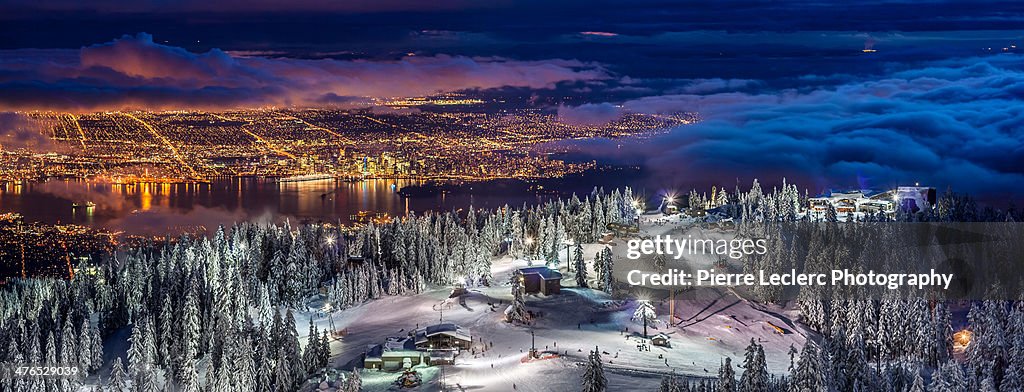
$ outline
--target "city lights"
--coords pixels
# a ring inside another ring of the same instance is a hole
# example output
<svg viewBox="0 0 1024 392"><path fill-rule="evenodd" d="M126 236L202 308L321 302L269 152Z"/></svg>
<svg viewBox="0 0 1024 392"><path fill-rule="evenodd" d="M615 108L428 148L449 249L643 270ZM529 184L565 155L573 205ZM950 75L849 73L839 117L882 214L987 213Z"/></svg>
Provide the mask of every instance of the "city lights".
<svg viewBox="0 0 1024 392"><path fill-rule="evenodd" d="M309 109L305 110L259 109L224 111L104 112L73 115L51 112L20 113L62 147L59 152L41 155L25 150L10 150L0 155L0 181L47 177L80 178L103 178L120 183L147 182L202 182L221 176L248 176L292 178L320 177L358 180L369 178L408 178L450 180L483 180L499 178L555 178L594 168L594 162L567 162L548 157L546 144L562 140L595 137L622 137L657 133L692 121L692 114L652 115L628 113L608 124L585 126L560 122L555 114L526 109L500 113L462 112L449 98L422 98L450 110L397 115L361 110Z"/></svg>

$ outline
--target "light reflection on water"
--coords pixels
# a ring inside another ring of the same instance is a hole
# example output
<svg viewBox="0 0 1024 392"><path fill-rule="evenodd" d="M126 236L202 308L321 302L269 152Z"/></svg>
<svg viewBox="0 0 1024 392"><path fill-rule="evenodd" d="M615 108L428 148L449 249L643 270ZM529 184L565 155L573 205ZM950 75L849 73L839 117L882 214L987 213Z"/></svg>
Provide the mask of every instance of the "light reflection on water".
<svg viewBox="0 0 1024 392"><path fill-rule="evenodd" d="M270 180L247 178L233 178L198 184L136 183L128 184L97 183L78 180L52 180L45 183L7 184L0 185L0 211L21 213L27 221L50 223L71 223L96 226L116 226L137 216L166 215L159 219L150 219L167 225L176 215L183 215L197 210L215 220L218 214L232 220L264 216L285 217L301 221L320 221L350 223L350 217L360 211L385 212L393 216L403 216L410 212L464 208L472 204L478 207L496 207L505 203L519 204L536 200L536 195L500 195L496 196L461 194L456 196L440 194L432 196L405 198L396 193L403 187L423 183L416 180L387 180L381 179L352 182L325 180L280 183ZM231 224L211 221L207 224Z"/></svg>
<svg viewBox="0 0 1024 392"><path fill-rule="evenodd" d="M350 217L361 211L403 216L410 212L441 211L464 209L472 205L478 208L496 208L507 204L515 207L547 201L554 195L534 193L529 187L542 183L546 189L560 189L565 197L569 193L587 194L596 184L610 188L625 185L634 176L618 172L595 172L573 178L541 180L537 182L502 180L484 183L469 183L459 186L451 193L437 193L405 198L398 193L404 186L424 184L422 180L397 179L380 179L351 182L330 179L298 182L279 182L274 180L251 178L226 178L207 183L134 183L120 184L71 180L51 180L44 183L0 184L0 212L18 212L31 222L80 224L129 231L144 231L150 234L158 234L175 225L201 225L209 228L248 219L269 217L275 220L286 218L296 221L352 223ZM95 203L94 207L85 206L87 202Z"/></svg>

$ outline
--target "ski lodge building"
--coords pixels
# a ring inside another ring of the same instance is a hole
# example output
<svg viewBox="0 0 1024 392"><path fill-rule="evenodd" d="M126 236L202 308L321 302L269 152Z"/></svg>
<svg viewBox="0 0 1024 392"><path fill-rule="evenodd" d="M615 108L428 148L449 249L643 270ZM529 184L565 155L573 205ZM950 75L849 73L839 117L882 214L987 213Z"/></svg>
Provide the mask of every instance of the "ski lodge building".
<svg viewBox="0 0 1024 392"><path fill-rule="evenodd" d="M849 214L875 214L879 213L892 214L898 210L910 212L916 212L933 207L936 202L936 193L934 188L917 186L906 186L868 196L863 191L845 192L833 192L828 196L817 197L808 199L808 213L812 219L823 219L831 205L839 217L843 217Z"/></svg>
<svg viewBox="0 0 1024 392"><path fill-rule="evenodd" d="M524 293L529 294L536 294L538 293L546 295L559 294L562 275L559 271L551 269L545 266L536 266L534 267L525 267L519 269L523 280L522 285Z"/></svg>
<svg viewBox="0 0 1024 392"><path fill-rule="evenodd" d="M455 357L463 350L469 350L472 344L472 336L468 331L453 323L442 323L421 328L404 337L390 337L382 344L372 345L368 347L363 359L363 367L367 369L394 371L408 368L419 365L429 365L454 364Z"/></svg>
<svg viewBox="0 0 1024 392"><path fill-rule="evenodd" d="M364 368L368 369L387 370L398 370L422 364L429 364L429 357L426 352L417 350L414 340L410 337L389 337L384 344L370 345L367 349L364 359Z"/></svg>
<svg viewBox="0 0 1024 392"><path fill-rule="evenodd" d="M452 350L456 351L469 349L472 343L472 337L468 331L453 323L444 323L429 326L416 330L414 335L415 339L415 348L421 350Z"/></svg>

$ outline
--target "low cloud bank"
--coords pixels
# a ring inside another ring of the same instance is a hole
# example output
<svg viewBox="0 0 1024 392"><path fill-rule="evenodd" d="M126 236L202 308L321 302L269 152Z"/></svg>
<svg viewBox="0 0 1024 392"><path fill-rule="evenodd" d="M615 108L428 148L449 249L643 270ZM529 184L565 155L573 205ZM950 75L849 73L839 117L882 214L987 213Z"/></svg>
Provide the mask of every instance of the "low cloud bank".
<svg viewBox="0 0 1024 392"><path fill-rule="evenodd" d="M630 143L595 140L585 147L596 156L645 164L666 182L689 184L717 183L731 188L737 178L745 183L756 176L765 179L787 177L815 190L854 188L880 189L915 182L993 198L1018 198L1024 194L1024 76L1020 55L1005 55L980 58L967 58L928 63L923 66L892 71L880 77L860 78L840 74L829 78L833 83L810 88L766 92L716 92L705 94L676 94L645 97L621 103L624 110L652 113L687 111L700 113L701 123L680 127L656 139Z"/></svg>
<svg viewBox="0 0 1024 392"><path fill-rule="evenodd" d="M260 57L234 57L218 49L196 54L181 48L155 43L149 34L141 33L76 50L10 50L0 56L0 110L35 110L97 111L136 108L153 109L218 109L261 106L322 106L337 102L348 103L354 97L416 96L456 90L519 87L537 89L553 88L559 82L598 80L609 78L606 71L597 64L561 59L519 61L502 58L483 58L445 55L408 57L394 61L345 61L326 59L314 60Z"/></svg>

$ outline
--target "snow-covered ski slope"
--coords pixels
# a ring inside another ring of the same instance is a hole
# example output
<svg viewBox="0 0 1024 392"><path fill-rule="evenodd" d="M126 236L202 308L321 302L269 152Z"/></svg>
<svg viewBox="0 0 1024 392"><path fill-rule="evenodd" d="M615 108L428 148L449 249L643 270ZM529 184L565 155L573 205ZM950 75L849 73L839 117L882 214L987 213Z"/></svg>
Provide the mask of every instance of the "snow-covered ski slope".
<svg viewBox="0 0 1024 392"><path fill-rule="evenodd" d="M790 344L800 349L805 341L805 333L795 321L795 312L789 309L752 303L730 289L704 288L676 293L676 317L674 325L668 325L668 291L631 287L629 295L610 296L599 290L576 288L572 273L567 271L562 252L563 291L560 295L526 297L527 309L540 314L529 326L504 322L502 312L512 298L508 284L503 284L513 269L527 265L525 261L505 257L494 260L492 287L470 287L462 302L448 299L450 288L436 288L415 296L386 297L332 314L334 328L347 330L346 336L332 343L333 367L348 368L356 364L368 345L380 343L390 336L404 336L414 329L442 321L456 323L471 331L477 347L488 347L484 352L463 352L453 365L420 369L425 383L418 389L426 391L440 390L442 381L450 390L483 391L538 391L573 391L579 389L582 370L579 365L596 346L601 350L610 390L656 390L662 376L671 373L696 377L714 377L724 357L730 356L735 366L741 366L743 351L752 338L764 346L770 372L787 373ZM671 348L648 345L649 350L638 350L643 325L630 319L636 307L635 295L648 297L656 306L659 315L657 324L649 326L649 335L664 333L671 337ZM658 224L648 215L643 232L650 235L662 234L715 236L728 234L708 232L688 223L671 220ZM398 390L392 384L399 372L363 371L364 391ZM616 240L612 247L616 262L616 277L623 278L624 271L633 268L650 269L651 260L626 261L623 240ZM307 332L310 316L320 329L330 327L328 315L303 313L297 316L299 334ZM531 345L531 330L534 334L538 350L559 356L551 359L523 362ZM715 261L707 257L669 262L669 267L707 267ZM606 245L588 244L583 248L589 266L593 256ZM596 284L596 274L591 270L590 279ZM782 327L785 333L780 335L774 326Z"/></svg>

